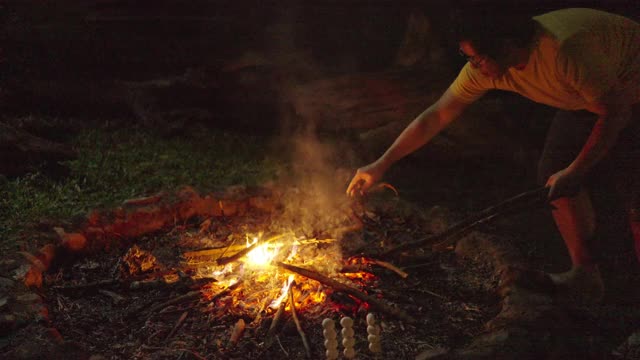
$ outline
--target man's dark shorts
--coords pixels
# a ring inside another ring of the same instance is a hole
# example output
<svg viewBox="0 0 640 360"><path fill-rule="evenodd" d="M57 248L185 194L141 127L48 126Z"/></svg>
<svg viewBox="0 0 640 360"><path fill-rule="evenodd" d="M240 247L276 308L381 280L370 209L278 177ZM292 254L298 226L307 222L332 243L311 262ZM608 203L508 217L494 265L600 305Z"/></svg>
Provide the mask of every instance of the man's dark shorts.
<svg viewBox="0 0 640 360"><path fill-rule="evenodd" d="M599 225L608 225L615 228L623 226L622 221L627 222L626 211L631 207L640 208L640 104L636 104L633 109L633 113L628 126L622 131L616 144L589 174L585 184L591 195ZM598 117L586 111L558 111L555 116L549 129L544 149L538 166L538 181L542 186L552 174L567 167L576 157L586 142Z"/></svg>

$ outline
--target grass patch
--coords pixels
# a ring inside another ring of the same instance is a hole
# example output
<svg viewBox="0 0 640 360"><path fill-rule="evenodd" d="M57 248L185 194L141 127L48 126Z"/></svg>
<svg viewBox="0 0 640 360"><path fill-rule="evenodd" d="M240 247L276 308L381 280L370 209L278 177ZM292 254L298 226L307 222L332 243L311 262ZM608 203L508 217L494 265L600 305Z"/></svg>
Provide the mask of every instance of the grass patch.
<svg viewBox="0 0 640 360"><path fill-rule="evenodd" d="M275 177L283 162L268 155L268 138L218 132L211 130L202 130L196 135L183 138L166 139L137 128L114 130L94 129L81 132L72 140L80 156L67 164L71 170L70 176L60 181L54 181L37 172L16 179L0 181L0 247L6 248L14 243L20 236L21 231L40 219L67 220L76 215L97 207L114 206L129 198L151 194L163 190L172 190L181 185L191 185L204 191L235 184L257 184Z"/></svg>

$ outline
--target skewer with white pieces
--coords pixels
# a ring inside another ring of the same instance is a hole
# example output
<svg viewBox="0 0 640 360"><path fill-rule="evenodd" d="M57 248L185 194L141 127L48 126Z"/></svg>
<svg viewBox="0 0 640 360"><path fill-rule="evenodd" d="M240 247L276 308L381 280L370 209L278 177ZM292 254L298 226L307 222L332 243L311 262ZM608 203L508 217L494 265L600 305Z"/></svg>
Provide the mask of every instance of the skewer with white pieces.
<svg viewBox="0 0 640 360"><path fill-rule="evenodd" d="M338 350L337 334L335 326L335 321L331 319L327 318L322 321L323 333L325 339L324 344L326 351L325 353L328 360L333 360L337 359L339 355Z"/></svg>
<svg viewBox="0 0 640 360"><path fill-rule="evenodd" d="M354 322L352 318L348 317L344 317L340 320L340 324L342 327L341 333L342 335L342 343L344 347L343 354L345 358L349 359L353 359L355 356L355 350L354 348L355 342L353 326Z"/></svg>
<svg viewBox="0 0 640 360"><path fill-rule="evenodd" d="M370 351L375 354L381 353L382 349L381 348L380 327L376 323L376 319L374 314L369 313L366 317L369 348Z"/></svg>

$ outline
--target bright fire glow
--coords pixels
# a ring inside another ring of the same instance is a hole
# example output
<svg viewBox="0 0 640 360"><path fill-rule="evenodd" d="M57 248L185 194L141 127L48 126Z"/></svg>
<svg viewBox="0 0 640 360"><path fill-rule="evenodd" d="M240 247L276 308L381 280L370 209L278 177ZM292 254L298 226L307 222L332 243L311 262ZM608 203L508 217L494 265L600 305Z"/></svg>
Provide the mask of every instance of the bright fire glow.
<svg viewBox="0 0 640 360"><path fill-rule="evenodd" d="M247 263L253 266L259 267L263 267L269 265L273 259L274 259L278 252L280 245L276 244L265 243L257 246L253 249L246 255ZM251 243L247 238L247 247L252 246L257 243L258 239L259 238L255 237Z"/></svg>

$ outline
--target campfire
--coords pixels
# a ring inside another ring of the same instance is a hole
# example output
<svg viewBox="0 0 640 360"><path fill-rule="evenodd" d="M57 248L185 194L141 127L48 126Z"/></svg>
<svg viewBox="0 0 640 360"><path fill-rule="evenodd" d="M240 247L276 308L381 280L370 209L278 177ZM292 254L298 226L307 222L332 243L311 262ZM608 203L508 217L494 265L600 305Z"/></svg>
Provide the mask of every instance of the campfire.
<svg viewBox="0 0 640 360"><path fill-rule="evenodd" d="M385 355L400 356L396 343L402 343L407 336L425 338L460 331L470 335L478 331L488 312L449 297L456 287L474 283L466 279L452 281L449 269L455 261L447 254L426 254L401 264L403 268L375 256L380 241L391 248L425 233L420 220L402 211L396 213L394 200L384 199L381 207L370 206L358 201L343 202L336 211L309 217L303 210L299 218L292 217L286 210L314 200L296 193L291 206L268 212L248 211L231 216L199 218L172 227L169 232L143 236L125 247L88 256L46 275L53 322L61 333L90 342L88 347L102 353L141 359L162 354L169 357L186 354L187 358L225 357L242 358L264 358L288 354L293 358L335 356L338 348L332 344L338 340L340 354L368 353L372 356L381 350ZM420 317L430 317L431 326L408 334L403 326L418 323ZM327 327L335 322L338 335L343 322L354 330L345 330L353 340L346 340L341 334L336 341ZM409 276L410 271L424 271L436 277L428 282ZM483 282L482 275L474 270L470 275ZM457 316L464 320L452 323L448 320ZM114 347L104 348L105 343L115 343ZM432 317L447 312L447 317ZM89 339L79 334L93 334ZM342 341L351 347L347 351ZM314 221L300 221L304 217Z"/></svg>
<svg viewBox="0 0 640 360"><path fill-rule="evenodd" d="M273 236L266 236L262 234L245 234L245 244L186 252L182 255L186 258L183 265L194 270L194 279L208 279L212 281L212 287L219 291L223 289L233 287L228 297L229 301L225 303L227 309L237 314L242 314L248 310L278 309L287 296L289 291L293 292L296 307L301 311L308 313L320 312L331 289L316 280L311 280L286 268L286 264L308 267L332 277L346 284L352 283L350 279L365 278L363 272L351 273L341 272L344 263L335 239L308 239L303 236L296 236L292 231Z"/></svg>

